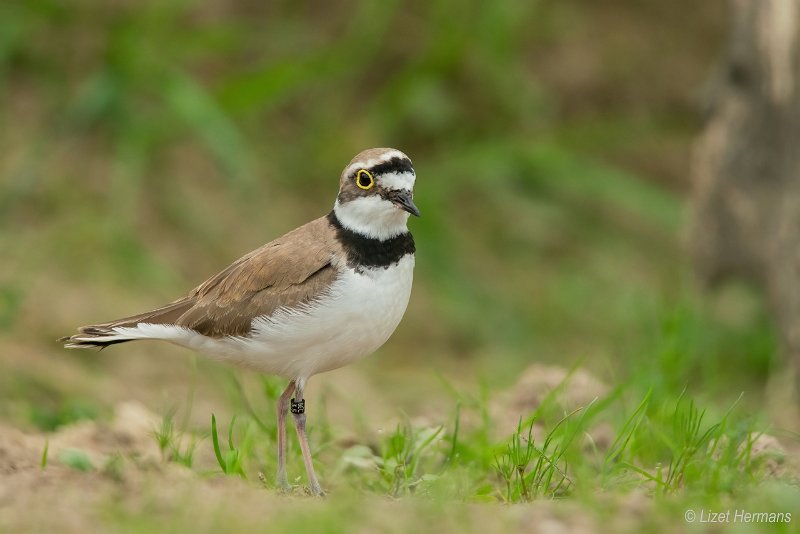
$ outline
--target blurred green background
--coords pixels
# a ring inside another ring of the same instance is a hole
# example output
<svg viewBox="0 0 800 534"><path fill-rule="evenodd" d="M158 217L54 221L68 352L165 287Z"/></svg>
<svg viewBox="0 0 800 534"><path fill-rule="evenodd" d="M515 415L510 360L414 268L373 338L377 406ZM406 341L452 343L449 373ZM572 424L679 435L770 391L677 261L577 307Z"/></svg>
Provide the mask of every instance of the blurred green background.
<svg viewBox="0 0 800 534"><path fill-rule="evenodd" d="M734 429L747 444L753 428L764 429L791 411L768 403L772 380L785 369L763 301L753 289L734 284L708 294L696 286L684 244L692 144L702 126L705 85L727 38L728 14L725 1L649 0L410 1L156 1L26 0L0 3L0 424L34 433L52 431L78 421L110 422L114 405L133 399L198 436L208 436L209 414L248 414L240 389L273 395L279 385L222 367L165 344L136 343L101 351L66 351L54 340L83 325L129 315L175 299L249 250L331 210L341 170L354 154L368 147L395 146L413 158L418 176L415 199L424 216L410 222L419 252L410 306L397 332L378 354L353 367L314 378L309 385L311 439L322 448L318 466L324 480L345 487L338 468L357 443L381 449L365 429L403 413L427 419L413 428L449 422L467 397L487 419L487 398L496 398L533 364L579 365L613 390L596 410L618 438L639 442L624 455L610 446L611 464L624 457L661 477L661 466L698 453L711 468L690 480L710 496L744 494L738 453L721 478L703 440L688 455L683 437L700 409L683 416L684 389L717 419L744 392ZM465 501L499 493L494 461L503 450L483 429L458 443L458 414L443 447L433 448L428 464L461 456L449 477ZM576 441L570 456L577 460L577 496L595 500L593 481L616 476ZM147 531L151 515L107 506L104 518ZM322 521L362 511L358 499L323 508ZM272 446L248 457L247 472L272 469ZM94 487L103 489L123 472L112 456ZM681 515L676 504L661 500L668 525ZM439 517L435 502L406 517ZM550 406L545 426L558 427L563 413ZM369 471L357 488L382 488ZM273 407L260 401L255 408L269 422ZM295 450L289 469L298 475L303 467ZM613 513L597 500L597 518ZM252 437L253 417L240 433ZM635 485L622 476L621 493ZM49 466L42 476L62 476ZM173 509L193 510L182 501Z"/></svg>
<svg viewBox="0 0 800 534"><path fill-rule="evenodd" d="M698 395L727 402L743 390L758 401L771 371L782 368L761 299L742 286L705 296L695 287L682 242L691 142L700 129L704 82L720 52L726 28L725 2L644 1L363 2L218 2L160 1L112 2L33 0L0 4L0 180L0 325L3 365L0 414L18 423L49 427L76 396L77 417L116 376L154 382L153 391L170 390L170 369L182 376L190 360L156 344L112 349L101 354L64 353L53 340L79 325L127 315L174 299L245 252L331 209L340 170L356 152L371 146L394 146L411 155L419 175L416 196L424 217L411 223L419 251L414 290L406 319L379 356L360 364L369 377L411 410L426 401L417 393L437 387L437 374L470 384L507 385L531 362L581 363L614 385L630 380L673 396L687 386Z"/></svg>

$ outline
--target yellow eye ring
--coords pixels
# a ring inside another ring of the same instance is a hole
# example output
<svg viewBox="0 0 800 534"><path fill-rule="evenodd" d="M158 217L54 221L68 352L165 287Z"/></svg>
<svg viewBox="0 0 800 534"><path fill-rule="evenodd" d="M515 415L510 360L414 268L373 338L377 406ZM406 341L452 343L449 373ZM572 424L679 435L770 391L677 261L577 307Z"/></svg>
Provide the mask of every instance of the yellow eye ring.
<svg viewBox="0 0 800 534"><path fill-rule="evenodd" d="M368 190L373 187L375 182L372 174L368 171L364 169L360 169L357 174L355 182L358 187L363 190Z"/></svg>

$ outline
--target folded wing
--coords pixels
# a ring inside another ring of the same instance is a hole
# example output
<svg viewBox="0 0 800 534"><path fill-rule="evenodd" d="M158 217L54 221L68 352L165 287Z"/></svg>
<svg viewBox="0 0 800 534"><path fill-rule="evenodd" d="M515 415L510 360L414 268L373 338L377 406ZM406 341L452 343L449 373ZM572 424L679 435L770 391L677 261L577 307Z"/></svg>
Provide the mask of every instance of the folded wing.
<svg viewBox="0 0 800 534"><path fill-rule="evenodd" d="M104 346L136 339L162 339L153 333L160 329L138 329L138 325L161 325L187 328L209 337L244 336L249 335L253 319L272 315L278 308L295 307L311 302L325 292L336 279L336 270L332 264L338 248L332 230L325 217L310 222L246 255L200 285L183 298L155 310L105 323L81 327L78 334L61 339L67 347L78 348Z"/></svg>

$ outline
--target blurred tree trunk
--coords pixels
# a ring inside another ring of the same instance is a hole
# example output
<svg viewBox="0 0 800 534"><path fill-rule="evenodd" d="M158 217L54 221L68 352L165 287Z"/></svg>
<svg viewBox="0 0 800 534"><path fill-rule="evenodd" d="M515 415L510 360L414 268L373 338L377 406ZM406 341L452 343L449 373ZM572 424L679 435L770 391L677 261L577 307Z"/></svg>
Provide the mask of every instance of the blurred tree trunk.
<svg viewBox="0 0 800 534"><path fill-rule="evenodd" d="M779 328L784 350L793 363L796 371L800 371L800 67L800 0L731 0L733 20L731 35L718 78L709 100L709 120L695 148L693 174L691 245L697 271L705 282L713 284L732 277L743 277L754 282L765 291Z"/></svg>

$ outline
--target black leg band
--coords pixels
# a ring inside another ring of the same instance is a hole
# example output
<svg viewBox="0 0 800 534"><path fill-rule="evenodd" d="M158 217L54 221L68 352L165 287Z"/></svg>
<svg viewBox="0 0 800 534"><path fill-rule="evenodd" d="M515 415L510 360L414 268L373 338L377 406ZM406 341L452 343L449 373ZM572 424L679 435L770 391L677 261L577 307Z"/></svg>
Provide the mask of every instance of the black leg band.
<svg viewBox="0 0 800 534"><path fill-rule="evenodd" d="M303 414L305 410L305 401L306 400L302 399L298 402L292 397L291 402L290 410L292 414Z"/></svg>

